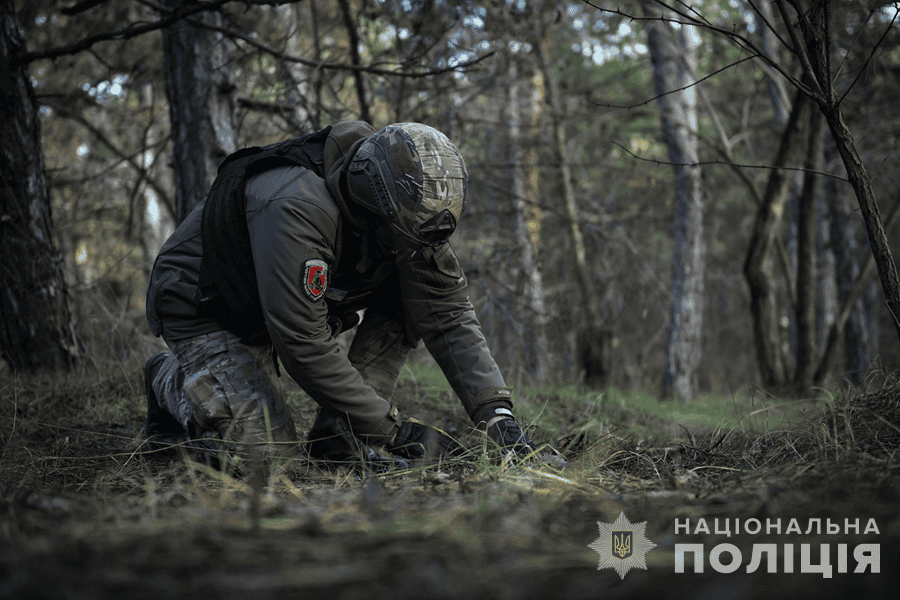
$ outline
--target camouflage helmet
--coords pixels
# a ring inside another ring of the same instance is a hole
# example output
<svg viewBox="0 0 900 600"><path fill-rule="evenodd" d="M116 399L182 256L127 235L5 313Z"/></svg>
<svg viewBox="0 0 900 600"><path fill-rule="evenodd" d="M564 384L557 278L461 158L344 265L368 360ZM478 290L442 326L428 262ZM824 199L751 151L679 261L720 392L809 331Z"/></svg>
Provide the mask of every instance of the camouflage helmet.
<svg viewBox="0 0 900 600"><path fill-rule="evenodd" d="M414 246L437 246L445 242L454 231L465 207L467 173L463 159L458 150L443 133L427 125L416 123L400 123L387 126L369 137L357 150L347 170L347 190L352 201L382 217L393 231L398 243Z"/></svg>

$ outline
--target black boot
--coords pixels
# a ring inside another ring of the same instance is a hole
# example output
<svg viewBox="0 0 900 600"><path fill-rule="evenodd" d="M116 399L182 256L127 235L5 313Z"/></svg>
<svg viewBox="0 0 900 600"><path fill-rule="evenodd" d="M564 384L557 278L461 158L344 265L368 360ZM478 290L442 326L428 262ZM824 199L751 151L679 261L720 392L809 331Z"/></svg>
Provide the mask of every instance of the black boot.
<svg viewBox="0 0 900 600"><path fill-rule="evenodd" d="M159 401L153 386L153 382L159 369L169 353L161 352L148 359L144 368L144 377L145 393L147 401L147 415L143 430L143 434L148 437L148 445L154 449L158 449L176 446L185 439L185 431L181 424L169 413L160 407Z"/></svg>

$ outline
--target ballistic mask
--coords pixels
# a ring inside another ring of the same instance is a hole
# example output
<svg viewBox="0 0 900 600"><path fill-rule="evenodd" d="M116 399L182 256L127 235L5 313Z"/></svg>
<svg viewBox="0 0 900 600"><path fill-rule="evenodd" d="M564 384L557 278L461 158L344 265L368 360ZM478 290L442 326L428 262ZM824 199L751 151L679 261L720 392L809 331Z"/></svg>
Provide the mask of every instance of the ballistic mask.
<svg viewBox="0 0 900 600"><path fill-rule="evenodd" d="M467 172L463 159L458 150L443 133L429 126L417 123L400 123L387 126L369 137L356 152L347 170L347 192L354 203L379 216L388 227L392 238L390 242L395 249L439 246L447 241L456 228L465 206Z"/></svg>

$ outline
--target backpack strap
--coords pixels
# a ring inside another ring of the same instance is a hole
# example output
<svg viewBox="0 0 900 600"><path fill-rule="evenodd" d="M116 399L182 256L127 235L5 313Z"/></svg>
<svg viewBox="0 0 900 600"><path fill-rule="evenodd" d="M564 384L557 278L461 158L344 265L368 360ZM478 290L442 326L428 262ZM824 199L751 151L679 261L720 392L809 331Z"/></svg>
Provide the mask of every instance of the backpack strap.
<svg viewBox="0 0 900 600"><path fill-rule="evenodd" d="M201 231L203 250L197 300L199 314L216 319L227 329L242 338L246 343L263 344L269 341L260 303L246 217L246 198L243 190L249 177L275 167L287 165L298 165L310 169L324 179L324 148L331 126L317 132L268 146L245 148L228 156L220 166L203 208Z"/></svg>

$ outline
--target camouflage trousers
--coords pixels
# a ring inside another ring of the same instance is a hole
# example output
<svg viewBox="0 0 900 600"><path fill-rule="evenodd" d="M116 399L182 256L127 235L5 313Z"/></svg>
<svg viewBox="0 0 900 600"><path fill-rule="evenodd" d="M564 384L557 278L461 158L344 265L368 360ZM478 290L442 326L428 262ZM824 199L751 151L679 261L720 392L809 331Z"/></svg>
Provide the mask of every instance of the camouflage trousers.
<svg viewBox="0 0 900 600"><path fill-rule="evenodd" d="M348 351L348 357L351 364L361 375L365 383L374 389L379 396L391 402L394 391L400 374L412 348L409 343L398 316L386 316L376 311L367 311L362 321L356 330ZM321 425L336 413L330 406L321 405L310 433L322 430Z"/></svg>
<svg viewBox="0 0 900 600"><path fill-rule="evenodd" d="M271 349L264 346L249 346L241 343L238 337L226 330L174 342L166 341L173 353L163 355L150 383L161 410L171 415L194 444L214 454L225 450L232 455L249 447L264 447L266 455L292 454L296 452L297 435L294 421L285 401L279 380L276 375Z"/></svg>
<svg viewBox="0 0 900 600"><path fill-rule="evenodd" d="M263 445L266 455L296 455L298 438L294 420L286 403L280 379L277 375L270 346L248 346L232 333L224 330L180 341L165 341L173 353L161 355L150 383L160 408L177 422L187 436L205 446L209 452L239 452L251 445ZM381 397L390 400L410 349L401 325L396 319L376 314L367 315L356 331L348 351L350 362ZM317 414L316 423L334 413L332 407L322 404Z"/></svg>

